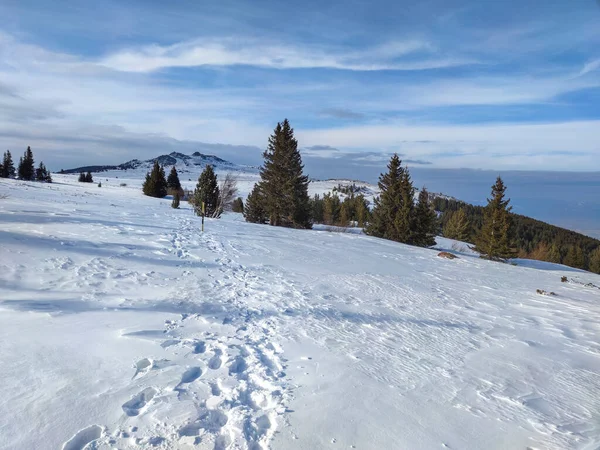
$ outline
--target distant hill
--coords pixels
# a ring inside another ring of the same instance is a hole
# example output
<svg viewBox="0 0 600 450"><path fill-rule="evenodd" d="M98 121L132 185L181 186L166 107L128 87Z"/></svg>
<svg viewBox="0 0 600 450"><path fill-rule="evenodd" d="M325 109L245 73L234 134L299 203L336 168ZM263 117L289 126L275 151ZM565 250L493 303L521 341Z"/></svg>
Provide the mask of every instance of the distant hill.
<svg viewBox="0 0 600 450"><path fill-rule="evenodd" d="M209 155L198 152L188 155L177 152L172 153L145 160L134 159L118 165L94 165L78 167L60 171L66 174L73 173L88 172L124 171L138 169L145 171L149 170L156 160L163 166L175 166L181 171L188 171L186 168L193 170L211 165L217 170L222 170L244 172L257 172L257 167L239 165L225 160L214 155Z"/></svg>

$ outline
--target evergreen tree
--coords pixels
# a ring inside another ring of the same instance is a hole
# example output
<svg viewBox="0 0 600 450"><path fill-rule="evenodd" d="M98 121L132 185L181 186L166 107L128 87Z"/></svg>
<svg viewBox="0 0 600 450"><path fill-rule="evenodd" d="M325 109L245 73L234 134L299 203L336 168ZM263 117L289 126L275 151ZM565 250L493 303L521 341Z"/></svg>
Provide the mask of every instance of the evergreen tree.
<svg viewBox="0 0 600 450"><path fill-rule="evenodd" d="M180 192L182 188L178 175L177 171L175 166L173 166L171 170L167 179L167 185L168 191L172 193L176 192Z"/></svg>
<svg viewBox="0 0 600 450"><path fill-rule="evenodd" d="M547 256L547 261L560 264L562 260L560 249L556 242L553 242L548 251Z"/></svg>
<svg viewBox="0 0 600 450"><path fill-rule="evenodd" d="M335 192L334 194L326 193L323 198L323 223L327 225L335 225L338 221L340 215L341 203L339 196Z"/></svg>
<svg viewBox="0 0 600 450"><path fill-rule="evenodd" d="M589 269L590 271L595 273L600 274L600 246L599 246L590 254L589 263Z"/></svg>
<svg viewBox="0 0 600 450"><path fill-rule="evenodd" d="M94 183L92 174L89 170L86 175L84 177L84 181L90 183Z"/></svg>
<svg viewBox="0 0 600 450"><path fill-rule="evenodd" d="M311 202L312 218L314 223L323 223L324 219L324 201L320 198L319 194L315 194Z"/></svg>
<svg viewBox="0 0 600 450"><path fill-rule="evenodd" d="M429 195L424 187L420 192L418 198L418 202L414 214L414 228L411 239L411 244L423 247L429 247L436 244L435 238L437 227L437 217L435 212L431 206L429 200Z"/></svg>
<svg viewBox="0 0 600 450"><path fill-rule="evenodd" d="M16 174L14 165L11 154L8 149L4 154L2 164L2 170L0 173L0 177L7 178L13 178Z"/></svg>
<svg viewBox="0 0 600 450"><path fill-rule="evenodd" d="M202 204L204 201L205 207L205 216L212 217L217 210L219 201L219 189L216 175L211 165L207 165L198 180L192 201L196 214L200 216L202 215Z"/></svg>
<svg viewBox="0 0 600 450"><path fill-rule="evenodd" d="M348 209L347 202L343 202L340 208L340 212L338 222L338 226L343 227L348 227L349 225L349 214Z"/></svg>
<svg viewBox="0 0 600 450"><path fill-rule="evenodd" d="M511 222L509 214L512 208L508 206L510 199L504 199L505 195L506 187L499 176L492 188L492 195L488 202L484 212L484 216L483 225L476 239L476 250L484 257L494 260L511 258L512 254L510 247L510 240Z"/></svg>
<svg viewBox="0 0 600 450"><path fill-rule="evenodd" d="M244 203L242 198L240 197L239 197L233 201L232 206L232 211L236 213L244 213Z"/></svg>
<svg viewBox="0 0 600 450"><path fill-rule="evenodd" d="M156 161L155 161L151 172L147 173L146 178L143 184L143 193L148 196L159 198L164 198L167 194L167 182L165 176L164 168Z"/></svg>
<svg viewBox="0 0 600 450"><path fill-rule="evenodd" d="M356 210L355 210L357 225L362 228L366 226L369 219L369 211L368 202L362 194L356 197L357 202L356 205Z"/></svg>
<svg viewBox="0 0 600 450"><path fill-rule="evenodd" d="M563 260L563 264L572 267L577 268L581 268L581 269L585 268L585 257L581 247L577 246L571 246L567 252Z"/></svg>
<svg viewBox="0 0 600 450"><path fill-rule="evenodd" d="M261 185L260 189L264 198L264 207L268 215L270 224L276 226L286 226L300 228L311 228L311 214L308 193L309 178L303 174L303 166L300 153L297 148L298 144L294 137L293 130L286 118L282 123L278 123L273 133L270 137L268 146L263 155L265 161L261 171Z"/></svg>
<svg viewBox="0 0 600 450"><path fill-rule="evenodd" d="M180 196L178 191L176 191L173 197L173 200L171 205L173 209L178 209L180 205Z"/></svg>
<svg viewBox="0 0 600 450"><path fill-rule="evenodd" d="M39 167L36 169L35 174L35 178L37 181L46 182L52 182L51 176L50 173L42 162L40 162Z"/></svg>
<svg viewBox="0 0 600 450"><path fill-rule="evenodd" d="M82 171L79 175L78 181L81 182L86 182L86 176Z"/></svg>
<svg viewBox="0 0 600 450"><path fill-rule="evenodd" d="M35 173L34 162L33 154L29 145L20 161L18 168L18 174L20 179L32 181L35 177Z"/></svg>
<svg viewBox="0 0 600 450"><path fill-rule="evenodd" d="M444 236L450 239L453 239L464 242L469 240L470 234L470 224L464 209L462 208L452 214L443 229Z"/></svg>
<svg viewBox="0 0 600 450"><path fill-rule="evenodd" d="M261 190L261 184L257 183L247 198L244 207L244 217L247 222L264 224L267 220L267 214L264 205L265 200Z"/></svg>
<svg viewBox="0 0 600 450"><path fill-rule="evenodd" d="M365 231L371 235L405 243L410 243L414 226L414 189L408 170L402 167L398 154L394 154L388 164L388 172L380 175L378 184L381 194L375 200L369 224Z"/></svg>

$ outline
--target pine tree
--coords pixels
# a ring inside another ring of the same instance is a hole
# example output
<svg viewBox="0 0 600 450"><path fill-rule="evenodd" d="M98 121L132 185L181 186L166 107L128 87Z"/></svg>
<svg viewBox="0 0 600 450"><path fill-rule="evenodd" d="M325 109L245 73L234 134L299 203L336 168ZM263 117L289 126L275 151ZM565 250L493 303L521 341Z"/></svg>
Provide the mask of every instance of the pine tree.
<svg viewBox="0 0 600 450"><path fill-rule="evenodd" d="M380 175L378 184L381 194L375 200L369 224L365 232L371 235L410 244L414 227L414 188L408 170L402 166L398 155L394 154L388 164L388 172Z"/></svg>
<svg viewBox="0 0 600 450"><path fill-rule="evenodd" d="M589 263L589 269L590 271L595 273L600 274L600 246L599 246L590 254Z"/></svg>
<svg viewBox="0 0 600 450"><path fill-rule="evenodd" d="M556 242L553 242L548 251L547 257L547 261L560 264L562 260L560 249Z"/></svg>
<svg viewBox="0 0 600 450"><path fill-rule="evenodd" d="M178 191L174 194L172 202L171 207L175 209L178 209L180 205L180 196Z"/></svg>
<svg viewBox="0 0 600 450"><path fill-rule="evenodd" d="M443 230L443 235L447 238L465 242L469 240L470 232L470 224L464 209L462 208L452 213Z"/></svg>
<svg viewBox="0 0 600 450"><path fill-rule="evenodd" d="M86 182L86 176L82 171L79 175L78 181L81 182Z"/></svg>
<svg viewBox="0 0 600 450"><path fill-rule="evenodd" d="M368 202L363 195L359 195L356 199L357 199L356 211L356 219L358 227L365 227L369 219L369 213Z"/></svg>
<svg viewBox="0 0 600 450"><path fill-rule="evenodd" d="M147 173L146 178L143 184L143 193L148 196L159 198L164 198L167 194L167 182L165 176L164 168L156 161L155 161L151 172Z"/></svg>
<svg viewBox="0 0 600 450"><path fill-rule="evenodd" d="M11 154L8 149L4 154L2 164L2 170L0 174L0 177L5 178L13 178L16 174L14 165Z"/></svg>
<svg viewBox="0 0 600 450"><path fill-rule="evenodd" d="M327 225L333 225L337 223L339 219L340 215L341 203L340 199L337 193L332 194L330 193L326 193L323 198L323 223Z"/></svg>
<svg viewBox="0 0 600 450"><path fill-rule="evenodd" d="M426 189L424 188L419 192L418 201L414 214L414 229L411 238L411 244L424 247L429 247L435 245L436 243L435 237L437 229L437 217L429 201L429 195Z"/></svg>
<svg viewBox="0 0 600 450"><path fill-rule="evenodd" d="M341 227L348 227L349 225L349 214L348 209L347 202L344 202L341 204L339 217L337 225Z"/></svg>
<svg viewBox="0 0 600 450"><path fill-rule="evenodd" d="M511 222L509 214L512 208L508 206L510 199L505 200L505 195L506 187L499 176L492 188L492 197L488 201L488 205L485 207L483 225L476 239L476 249L482 256L489 259L500 260L510 258L512 254L510 247L510 242Z"/></svg>
<svg viewBox="0 0 600 450"><path fill-rule="evenodd" d="M18 169L19 178L23 180L27 180L31 181L35 179L35 174L34 161L33 154L29 145L20 161Z"/></svg>
<svg viewBox="0 0 600 450"><path fill-rule="evenodd" d="M311 207L313 223L323 223L324 219L324 201L320 198L319 194L315 194L311 202Z"/></svg>
<svg viewBox="0 0 600 450"><path fill-rule="evenodd" d="M219 201L219 190L217 178L211 165L207 165L198 180L192 201L196 214L200 216L202 215L202 202L205 206L205 216L212 217L217 210Z"/></svg>
<svg viewBox="0 0 600 450"><path fill-rule="evenodd" d="M244 203L242 198L240 197L239 197L233 201L232 206L232 211L236 213L244 213Z"/></svg>
<svg viewBox="0 0 600 450"><path fill-rule="evenodd" d="M568 251L564 258L562 263L568 266L581 269L585 268L585 257L581 247L577 246L570 246Z"/></svg>
<svg viewBox="0 0 600 450"><path fill-rule="evenodd" d="M247 198L244 207L244 217L247 222L264 224L267 220L267 214L264 205L265 200L261 190L261 184L257 183Z"/></svg>
<svg viewBox="0 0 600 450"><path fill-rule="evenodd" d="M84 181L90 183L94 183L92 174L89 170L86 175L84 177Z"/></svg>
<svg viewBox="0 0 600 450"><path fill-rule="evenodd" d="M40 162L39 166L36 170L35 173L35 177L36 181L44 182L48 182L49 175L50 175L43 162ZM50 181L51 183L51 179L50 177Z"/></svg>
<svg viewBox="0 0 600 450"><path fill-rule="evenodd" d="M172 193L176 192L180 192L182 188L178 175L177 171L175 166L173 166L171 170L167 179L167 184L168 192Z"/></svg>
<svg viewBox="0 0 600 450"><path fill-rule="evenodd" d="M269 138L269 144L263 155L265 161L261 171L261 185L260 189L264 198L264 207L268 215L270 224L276 226L286 226L300 228L311 228L311 214L308 193L309 178L302 173L304 168L293 131L287 119L282 123L278 123L273 133Z"/></svg>

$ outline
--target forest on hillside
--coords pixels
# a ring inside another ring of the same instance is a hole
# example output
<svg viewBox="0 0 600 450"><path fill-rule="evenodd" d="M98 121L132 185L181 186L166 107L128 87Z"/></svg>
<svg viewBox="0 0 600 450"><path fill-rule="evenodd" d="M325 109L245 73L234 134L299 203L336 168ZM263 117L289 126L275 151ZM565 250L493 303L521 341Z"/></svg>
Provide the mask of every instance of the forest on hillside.
<svg viewBox="0 0 600 450"><path fill-rule="evenodd" d="M596 265L597 254L600 250L600 240L569 230L565 229L522 215L510 213L512 225L511 230L511 240L515 248L515 257L527 258L563 264L573 267L598 272L599 268ZM452 221L453 216L465 213L468 225L466 229L466 242L473 242L482 226L485 207L472 205L458 200L437 197L433 199L433 206L435 210L441 213L439 219L442 234L446 237L449 225ZM463 213L459 213L462 209Z"/></svg>

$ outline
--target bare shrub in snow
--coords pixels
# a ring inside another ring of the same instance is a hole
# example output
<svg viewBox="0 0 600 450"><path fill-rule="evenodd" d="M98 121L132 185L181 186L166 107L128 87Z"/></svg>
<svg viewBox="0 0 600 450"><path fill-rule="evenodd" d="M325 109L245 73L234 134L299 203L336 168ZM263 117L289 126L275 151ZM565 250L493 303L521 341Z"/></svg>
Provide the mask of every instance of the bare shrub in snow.
<svg viewBox="0 0 600 450"><path fill-rule="evenodd" d="M237 185L237 178L228 172L223 180L219 189L219 196L218 200L217 207L213 215L214 218L219 218L223 211L227 211L231 209L231 206L237 194L238 190Z"/></svg>

